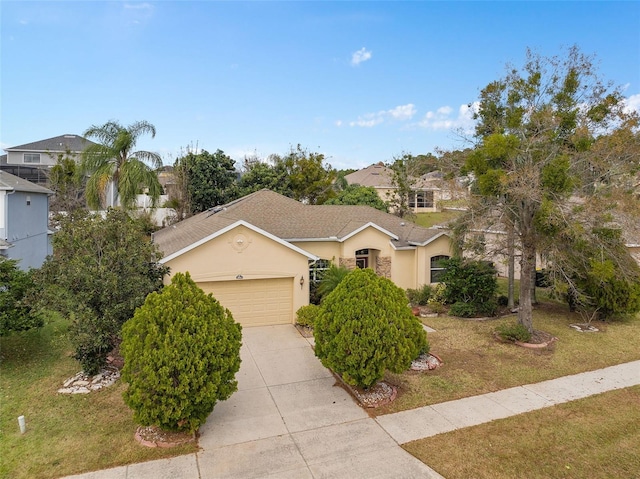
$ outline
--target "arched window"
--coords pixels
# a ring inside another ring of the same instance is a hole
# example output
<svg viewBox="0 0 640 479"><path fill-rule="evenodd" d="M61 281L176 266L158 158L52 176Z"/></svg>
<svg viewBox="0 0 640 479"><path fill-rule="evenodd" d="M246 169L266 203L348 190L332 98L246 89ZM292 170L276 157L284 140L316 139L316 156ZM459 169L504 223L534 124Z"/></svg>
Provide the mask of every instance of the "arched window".
<svg viewBox="0 0 640 479"><path fill-rule="evenodd" d="M439 255L431 257L430 268L430 283L436 283L440 281L439 279L442 274L445 270L441 262L450 259L450 257L446 255Z"/></svg>

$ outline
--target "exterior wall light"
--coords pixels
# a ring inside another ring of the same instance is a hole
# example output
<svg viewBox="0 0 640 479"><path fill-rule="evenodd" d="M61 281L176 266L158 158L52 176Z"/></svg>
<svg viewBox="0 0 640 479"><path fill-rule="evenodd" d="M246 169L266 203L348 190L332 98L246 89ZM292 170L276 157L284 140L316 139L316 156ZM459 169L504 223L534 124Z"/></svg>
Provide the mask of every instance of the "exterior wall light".
<svg viewBox="0 0 640 479"><path fill-rule="evenodd" d="M242 280L243 279L243 275L239 274L236 276L237 281L238 280Z"/></svg>
<svg viewBox="0 0 640 479"><path fill-rule="evenodd" d="M304 276L301 276L299 283L301 288L302 289L304 285L305 279L304 281Z"/></svg>

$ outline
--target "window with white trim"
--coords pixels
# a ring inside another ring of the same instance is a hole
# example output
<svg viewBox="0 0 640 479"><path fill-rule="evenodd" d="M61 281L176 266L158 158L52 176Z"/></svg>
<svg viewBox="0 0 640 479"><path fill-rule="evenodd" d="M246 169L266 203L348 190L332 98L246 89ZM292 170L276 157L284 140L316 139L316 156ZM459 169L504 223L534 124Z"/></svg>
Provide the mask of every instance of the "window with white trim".
<svg viewBox="0 0 640 479"><path fill-rule="evenodd" d="M309 262L309 279L311 283L317 283L321 281L325 273L329 268L331 264L331 260L322 259L317 260Z"/></svg>
<svg viewBox="0 0 640 479"><path fill-rule="evenodd" d="M23 161L26 165L26 163L31 164L39 164L40 162L40 154L38 153L24 153L23 156Z"/></svg>
<svg viewBox="0 0 640 479"><path fill-rule="evenodd" d="M427 208L433 207L434 203L434 191L414 191L409 196L409 208Z"/></svg>

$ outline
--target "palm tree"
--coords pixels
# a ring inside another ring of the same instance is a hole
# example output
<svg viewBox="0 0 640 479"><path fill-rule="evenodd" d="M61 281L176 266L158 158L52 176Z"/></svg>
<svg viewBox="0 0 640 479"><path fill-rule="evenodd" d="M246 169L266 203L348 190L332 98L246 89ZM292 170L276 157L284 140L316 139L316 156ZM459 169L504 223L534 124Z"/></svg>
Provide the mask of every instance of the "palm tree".
<svg viewBox="0 0 640 479"><path fill-rule="evenodd" d="M124 208L134 207L137 193L144 188L155 206L162 191L155 169L162 166L161 157L156 153L145 151L133 151L139 137L145 133L155 137L155 126L145 121L138 121L125 128L116 121L112 120L100 126L93 125L84 132L85 137L95 139L98 143L90 145L82 154L81 168L84 173L90 175L85 192L89 206L96 209L102 206L115 206L120 205Z"/></svg>

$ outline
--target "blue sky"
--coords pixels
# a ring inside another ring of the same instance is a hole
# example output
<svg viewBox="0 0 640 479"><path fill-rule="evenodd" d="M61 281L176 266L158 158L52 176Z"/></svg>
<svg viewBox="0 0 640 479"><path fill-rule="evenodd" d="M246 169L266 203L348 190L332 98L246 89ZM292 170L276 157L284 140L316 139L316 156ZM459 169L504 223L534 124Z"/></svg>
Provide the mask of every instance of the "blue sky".
<svg viewBox="0 0 640 479"><path fill-rule="evenodd" d="M295 144L324 155L335 168L358 168L405 153L419 154L465 146L457 131L473 128L467 105L477 100L481 87L505 74L505 63L523 64L527 46L544 55L556 55L575 43L586 54L595 54L602 76L623 87L630 103L640 110L640 2L522 2L392 1L348 2L88 1L0 1L1 81L0 145L4 148L68 133L80 134L90 126L115 119L126 125L144 119L156 125L156 138L143 137L138 148L159 152L168 165L189 145L213 151L220 149L239 162L247 155L286 154Z"/></svg>

